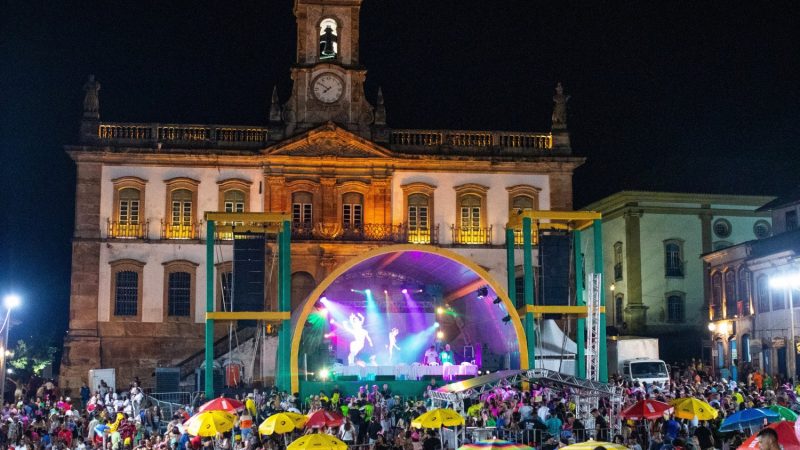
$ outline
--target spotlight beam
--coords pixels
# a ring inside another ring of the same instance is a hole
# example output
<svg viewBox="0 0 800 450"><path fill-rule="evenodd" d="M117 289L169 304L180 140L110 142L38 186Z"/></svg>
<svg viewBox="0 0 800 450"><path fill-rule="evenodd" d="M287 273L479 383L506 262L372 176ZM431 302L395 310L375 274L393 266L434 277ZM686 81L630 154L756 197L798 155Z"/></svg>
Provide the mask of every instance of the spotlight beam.
<svg viewBox="0 0 800 450"><path fill-rule="evenodd" d="M483 279L477 277L477 279L444 295L443 299L442 299L444 303L449 303L452 301L475 293L475 291L487 284Z"/></svg>

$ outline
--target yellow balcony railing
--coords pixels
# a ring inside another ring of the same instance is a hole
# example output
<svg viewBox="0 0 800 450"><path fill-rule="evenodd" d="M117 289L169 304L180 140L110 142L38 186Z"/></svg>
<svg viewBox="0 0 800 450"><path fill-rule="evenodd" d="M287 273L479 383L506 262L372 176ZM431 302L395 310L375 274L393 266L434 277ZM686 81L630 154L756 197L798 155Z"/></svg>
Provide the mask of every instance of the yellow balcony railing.
<svg viewBox="0 0 800 450"><path fill-rule="evenodd" d="M491 245L492 241L492 227L485 228L471 227L456 227L451 225L452 239L453 243L459 245Z"/></svg>
<svg viewBox="0 0 800 450"><path fill-rule="evenodd" d="M113 221L109 219L107 223L107 237L117 239L143 239L147 237L147 232L149 221L145 221L144 223L124 223Z"/></svg>
<svg viewBox="0 0 800 450"><path fill-rule="evenodd" d="M198 239L200 230L200 224L195 222L191 223L182 223L180 224L166 223L162 221L161 236L162 239Z"/></svg>

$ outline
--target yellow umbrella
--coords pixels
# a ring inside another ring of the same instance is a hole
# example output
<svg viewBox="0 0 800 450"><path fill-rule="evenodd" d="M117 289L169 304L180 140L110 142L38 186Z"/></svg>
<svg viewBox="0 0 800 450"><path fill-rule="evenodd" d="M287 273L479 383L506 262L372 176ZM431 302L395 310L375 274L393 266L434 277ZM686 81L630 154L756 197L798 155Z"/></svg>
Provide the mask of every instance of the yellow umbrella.
<svg viewBox="0 0 800 450"><path fill-rule="evenodd" d="M303 436L297 439L287 446L287 450L348 450L347 444L335 437L330 435L316 433Z"/></svg>
<svg viewBox="0 0 800 450"><path fill-rule="evenodd" d="M570 445L563 447L558 450L593 450L600 445L608 450L627 450L627 447L623 445L600 441L595 441L590 439L584 442Z"/></svg>
<svg viewBox="0 0 800 450"><path fill-rule="evenodd" d="M677 418L692 420L696 417L699 420L712 420L718 416L718 411L706 402L695 398L687 398L674 404L675 411L674 415Z"/></svg>
<svg viewBox="0 0 800 450"><path fill-rule="evenodd" d="M272 415L259 425L258 432L261 434L271 435L275 433L279 434L283 434L291 432L297 429L301 429L307 420L307 417L303 415L289 412L280 412Z"/></svg>
<svg viewBox="0 0 800 450"><path fill-rule="evenodd" d="M184 427L187 433L194 436L213 437L220 433L224 433L233 429L237 416L224 411L204 411L193 416L184 423Z"/></svg>
<svg viewBox="0 0 800 450"><path fill-rule="evenodd" d="M453 426L464 425L464 418L455 411L451 409L440 408L431 410L414 419L411 423L412 427L419 428L439 428L445 426Z"/></svg>

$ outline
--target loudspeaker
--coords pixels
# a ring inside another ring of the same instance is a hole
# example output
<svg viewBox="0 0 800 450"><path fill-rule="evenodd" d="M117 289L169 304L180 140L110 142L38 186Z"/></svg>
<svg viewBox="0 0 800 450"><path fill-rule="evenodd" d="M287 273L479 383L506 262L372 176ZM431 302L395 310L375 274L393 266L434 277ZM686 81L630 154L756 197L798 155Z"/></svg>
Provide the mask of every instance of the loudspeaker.
<svg viewBox="0 0 800 450"><path fill-rule="evenodd" d="M337 381L358 381L358 376L356 375L342 375L344 376L339 376L337 377Z"/></svg>
<svg viewBox="0 0 800 450"><path fill-rule="evenodd" d="M393 375L376 375L375 380L376 381L393 381L397 378Z"/></svg>
<svg viewBox="0 0 800 450"><path fill-rule="evenodd" d="M265 261L266 239L264 234L234 233L233 252L233 311L263 311L265 295ZM239 325L248 326L255 325L255 321L243 321Z"/></svg>
<svg viewBox="0 0 800 450"><path fill-rule="evenodd" d="M539 261L541 269L541 276L539 284L539 295L538 302L542 305L551 305L564 306L569 304L570 284L570 266L572 250L571 245L571 236L567 234L549 234L539 236Z"/></svg>
<svg viewBox="0 0 800 450"><path fill-rule="evenodd" d="M155 368L156 386L155 393L173 392L180 392L180 368Z"/></svg>

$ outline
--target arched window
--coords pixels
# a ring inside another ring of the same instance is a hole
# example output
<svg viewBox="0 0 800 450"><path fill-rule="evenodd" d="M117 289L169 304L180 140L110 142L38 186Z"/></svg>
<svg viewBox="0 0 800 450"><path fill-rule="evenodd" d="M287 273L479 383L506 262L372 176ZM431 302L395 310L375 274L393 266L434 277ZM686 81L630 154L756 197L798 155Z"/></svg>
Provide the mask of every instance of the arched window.
<svg viewBox="0 0 800 450"><path fill-rule="evenodd" d="M739 314L737 304L738 306L736 288L736 276L733 270L730 270L725 273L725 291L726 317L731 318Z"/></svg>
<svg viewBox="0 0 800 450"><path fill-rule="evenodd" d="M168 274L168 301L167 316L188 317L190 313L191 299L191 275L187 272L172 272Z"/></svg>
<svg viewBox="0 0 800 450"><path fill-rule="evenodd" d="M481 227L481 214L482 216L481 199L476 195L463 195L460 200L460 222L462 230L479 230Z"/></svg>
<svg viewBox="0 0 800 450"><path fill-rule="evenodd" d="M681 323L685 321L685 294L681 292L671 292L666 295L667 322L674 323Z"/></svg>
<svg viewBox="0 0 800 450"><path fill-rule="evenodd" d="M678 240L669 240L664 242L665 256L665 276L670 277L684 277L684 271L682 253L682 241Z"/></svg>
<svg viewBox="0 0 800 450"><path fill-rule="evenodd" d="M615 308L614 312L615 326L621 326L624 322L624 298L623 294L617 294L615 298L615 302L614 306Z"/></svg>
<svg viewBox="0 0 800 450"><path fill-rule="evenodd" d="M751 314L751 274L746 268L742 267L738 270L737 278L738 284L737 301L742 303L741 314L746 315Z"/></svg>
<svg viewBox="0 0 800 450"><path fill-rule="evenodd" d="M335 59L338 53L338 27L336 21L331 18L327 18L320 21L319 34L320 38L319 47L319 52L320 60L324 60Z"/></svg>
<svg viewBox="0 0 800 450"><path fill-rule="evenodd" d="M355 192L347 192L342 197L342 227L347 230L352 229L361 229L363 224L363 195Z"/></svg>
<svg viewBox="0 0 800 450"><path fill-rule="evenodd" d="M614 263L614 275L615 281L621 281L623 278L623 242L616 242L613 247Z"/></svg>
<svg viewBox="0 0 800 450"><path fill-rule="evenodd" d="M513 197L511 206L513 210L518 211L533 211L535 202L533 198L527 195L518 195Z"/></svg>
<svg viewBox="0 0 800 450"><path fill-rule="evenodd" d="M429 229L429 209L430 199L428 195L417 193L408 196L408 223L409 231L425 231Z"/></svg>
<svg viewBox="0 0 800 450"><path fill-rule="evenodd" d="M237 190L229 190L224 193L224 200L223 198L225 212L245 212L245 195L243 191Z"/></svg>
<svg viewBox="0 0 800 450"><path fill-rule="evenodd" d="M118 207L119 215L118 220L120 225L138 225L140 222L140 192L138 189L130 188L125 188L120 190L119 195L119 203Z"/></svg>
<svg viewBox="0 0 800 450"><path fill-rule="evenodd" d="M758 312L761 313L770 312L769 293L769 287L768 278L762 275L758 278L757 283L757 290Z"/></svg>
<svg viewBox="0 0 800 450"><path fill-rule="evenodd" d="M179 189L172 192L171 199L172 206L171 219L172 226L178 225L189 226L192 221L192 212L193 208L192 201L192 192L185 189Z"/></svg>
<svg viewBox="0 0 800 450"><path fill-rule="evenodd" d="M314 289L316 285L313 276L306 272L296 272L291 275L291 307L292 311L296 310Z"/></svg>
<svg viewBox="0 0 800 450"><path fill-rule="evenodd" d="M713 320L717 320L722 319L722 273L717 272L712 275L711 283L711 287Z"/></svg>
<svg viewBox="0 0 800 450"><path fill-rule="evenodd" d="M782 287L774 287L771 292L772 304L772 310L774 311L787 308L786 304L787 290Z"/></svg>
<svg viewBox="0 0 800 450"><path fill-rule="evenodd" d="M295 225L311 226L313 223L313 195L308 192L301 191L292 193L292 220Z"/></svg>
<svg viewBox="0 0 800 450"><path fill-rule="evenodd" d="M111 298L113 303L112 314L115 319L136 319L141 317L142 283L144 263L134 260L128 259L110 262L111 270Z"/></svg>

